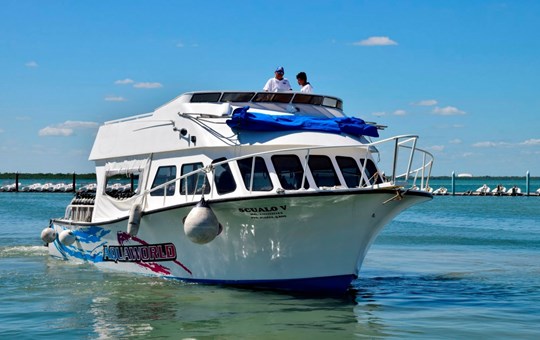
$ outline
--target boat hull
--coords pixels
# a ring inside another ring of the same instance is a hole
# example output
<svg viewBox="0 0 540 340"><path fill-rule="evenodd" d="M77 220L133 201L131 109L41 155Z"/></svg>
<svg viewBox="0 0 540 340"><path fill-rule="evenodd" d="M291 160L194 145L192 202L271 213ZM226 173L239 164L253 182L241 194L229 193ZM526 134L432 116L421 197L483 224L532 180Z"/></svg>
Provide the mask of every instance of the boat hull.
<svg viewBox="0 0 540 340"><path fill-rule="evenodd" d="M394 190L372 190L358 192L287 195L246 199L209 201L211 207L223 227L223 231L212 241L203 245L191 242L183 231L183 220L194 205L175 206L144 213L141 218L138 234L132 237L127 233L128 218L98 223L75 223L54 219L51 225L58 235L64 230L70 230L77 238L72 245L64 245L57 239L49 245L50 254L61 258L93 263L101 268L167 277L192 282L262 287L305 292L345 292L355 277L370 246L384 225L406 208L431 198L430 194L410 191L400 195Z"/></svg>

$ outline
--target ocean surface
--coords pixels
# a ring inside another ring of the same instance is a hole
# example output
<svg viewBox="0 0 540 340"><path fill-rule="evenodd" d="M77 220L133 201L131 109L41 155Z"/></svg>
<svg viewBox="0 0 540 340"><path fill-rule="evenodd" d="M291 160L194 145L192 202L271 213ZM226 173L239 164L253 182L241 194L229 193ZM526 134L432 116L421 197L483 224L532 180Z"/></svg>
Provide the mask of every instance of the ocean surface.
<svg viewBox="0 0 540 340"><path fill-rule="evenodd" d="M357 290L344 298L308 297L282 293L190 284L156 278L100 271L91 265L73 264L49 257L39 238L50 217L61 217L73 194L67 193L0 193L0 339L107 339L130 338L161 339L344 339L362 338L377 339L540 339L540 196L505 197L437 196L431 201L405 211L386 227L370 250L354 286ZM459 191L473 190L487 181L474 179L458 179ZM500 183L502 179L492 179L488 185L519 185L525 190L525 183ZM451 186L448 181L432 182L432 187ZM540 184L537 179L532 185L531 192L539 188Z"/></svg>

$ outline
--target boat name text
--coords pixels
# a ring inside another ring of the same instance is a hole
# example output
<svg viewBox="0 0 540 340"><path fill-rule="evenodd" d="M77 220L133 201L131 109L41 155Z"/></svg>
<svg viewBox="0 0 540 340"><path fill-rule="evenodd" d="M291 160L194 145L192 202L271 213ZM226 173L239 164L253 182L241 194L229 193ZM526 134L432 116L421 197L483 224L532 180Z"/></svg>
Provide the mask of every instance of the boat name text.
<svg viewBox="0 0 540 340"><path fill-rule="evenodd" d="M239 208L239 212L268 212L285 211L287 208L286 204L281 206L262 207L244 208Z"/></svg>
<svg viewBox="0 0 540 340"><path fill-rule="evenodd" d="M287 209L287 205L280 205L276 206L252 207L246 207L238 208L239 213L249 214L250 219L266 219L285 218L286 216L285 212Z"/></svg>
<svg viewBox="0 0 540 340"><path fill-rule="evenodd" d="M111 246L103 245L103 261L122 262L146 262L169 261L176 260L177 255L175 245L172 243L165 243L161 244L136 245L132 246Z"/></svg>

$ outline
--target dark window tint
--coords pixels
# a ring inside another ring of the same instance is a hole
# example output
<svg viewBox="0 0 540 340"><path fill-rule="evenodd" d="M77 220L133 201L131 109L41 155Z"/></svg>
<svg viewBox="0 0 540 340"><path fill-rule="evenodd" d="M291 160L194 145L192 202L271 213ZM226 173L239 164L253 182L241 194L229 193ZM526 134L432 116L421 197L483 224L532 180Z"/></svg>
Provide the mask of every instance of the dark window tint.
<svg viewBox="0 0 540 340"><path fill-rule="evenodd" d="M302 179L304 174L303 168L301 163L299 159L296 155L273 155L272 158L272 162L276 171L282 187L287 190L297 190L301 188ZM305 189L309 188L307 177L304 181L304 187Z"/></svg>
<svg viewBox="0 0 540 340"><path fill-rule="evenodd" d="M359 168L356 162L353 158L349 157L341 157L337 156L336 160L347 185L350 188L359 187L361 178L361 173Z"/></svg>
<svg viewBox="0 0 540 340"><path fill-rule="evenodd" d="M236 184L228 163L223 163L225 164L216 165L214 169L214 180L216 188L218 194L224 194L232 192L236 189ZM220 158L213 161L213 163L217 163L226 160L226 158Z"/></svg>
<svg viewBox="0 0 540 340"><path fill-rule="evenodd" d="M377 170L376 166L375 165L371 159L360 159L360 162L363 167L364 165L364 161L366 161L365 166L365 173L368 178L370 182L370 184L379 184L383 182L381 177Z"/></svg>
<svg viewBox="0 0 540 340"><path fill-rule="evenodd" d="M321 105L323 101L323 97L321 96L305 94L296 94L294 97L292 102L295 103L302 104L306 104Z"/></svg>
<svg viewBox="0 0 540 340"><path fill-rule="evenodd" d="M216 92L214 93L196 93L192 95L190 102L196 103L199 102L217 102L221 96L221 92Z"/></svg>
<svg viewBox="0 0 540 340"><path fill-rule="evenodd" d="M201 171L197 173L186 178L181 179L180 184L180 194L203 194L203 185L205 185L204 193L207 194L210 192L210 186L206 180L206 174ZM181 170L181 176L191 172L203 167L202 163L183 164Z"/></svg>
<svg viewBox="0 0 540 340"><path fill-rule="evenodd" d="M340 183L336 173L333 165L329 157L325 156L316 156L314 155L309 157L308 164L315 182L318 187L331 187L335 186L340 185Z"/></svg>
<svg viewBox="0 0 540 340"><path fill-rule="evenodd" d="M293 94L291 93L273 93L264 92L260 93L256 93L258 94L251 100L254 102L273 102L284 103L288 103L291 101Z"/></svg>
<svg viewBox="0 0 540 340"><path fill-rule="evenodd" d="M253 169L253 162L254 158L241 159L237 161L242 177L246 190L250 190L250 186L252 175L252 169L253 171L253 186L252 190L257 191L271 191L273 188L265 162L263 158L259 157L255 157L255 165Z"/></svg>
<svg viewBox="0 0 540 340"><path fill-rule="evenodd" d="M253 92L234 92L232 93L224 93L220 100L222 102L247 102L251 100L251 98L256 94Z"/></svg>
<svg viewBox="0 0 540 340"><path fill-rule="evenodd" d="M176 178L176 166L162 166L158 168L156 175L152 184L152 189L158 186ZM151 196L163 196L166 189L166 195L169 196L173 195L175 190L176 182L174 182L164 187L155 190L150 193Z"/></svg>

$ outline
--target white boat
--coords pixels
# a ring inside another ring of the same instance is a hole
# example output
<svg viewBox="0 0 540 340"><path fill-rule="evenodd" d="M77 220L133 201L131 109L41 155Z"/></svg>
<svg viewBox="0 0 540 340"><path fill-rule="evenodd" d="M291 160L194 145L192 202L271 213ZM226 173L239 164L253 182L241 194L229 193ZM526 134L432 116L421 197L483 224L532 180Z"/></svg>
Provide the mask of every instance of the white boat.
<svg viewBox="0 0 540 340"><path fill-rule="evenodd" d="M514 185L506 191L507 194L511 196L518 196L522 194L522 192L520 188L518 186Z"/></svg>
<svg viewBox="0 0 540 340"><path fill-rule="evenodd" d="M475 192L480 195L485 195L490 193L491 191L490 187L485 184L482 185L482 186L477 189L476 190Z"/></svg>
<svg viewBox="0 0 540 340"><path fill-rule="evenodd" d="M16 183L12 183L14 184L7 184L0 187L0 191L7 192L12 192L16 191L17 187ZM19 181L18 186L19 187L21 187L21 183Z"/></svg>
<svg viewBox="0 0 540 340"><path fill-rule="evenodd" d="M431 154L416 147L417 136L411 135L393 137L373 142L370 136L378 136L378 127L345 115L342 110L342 101L335 97L297 93L217 92L185 93L151 113L108 122L100 127L90 155L96 166L97 186L95 194L79 193L67 208L64 217L51 220L51 225L43 230L42 237L52 255L60 258L92 263L101 268L144 274L150 274L192 282L261 287L309 292L343 293L358 274L364 257L383 226L404 209L433 198L427 191L433 158ZM106 187L121 175L132 180L128 194L117 196ZM419 190L408 190L408 183L414 177ZM388 161L388 169L383 173L379 161ZM271 125L260 125L261 118ZM381 151L388 147L390 151L386 155Z"/></svg>
<svg viewBox="0 0 540 340"><path fill-rule="evenodd" d="M493 189L492 189L491 193L495 195L505 195L506 193L506 187L502 186L504 185L499 184Z"/></svg>
<svg viewBox="0 0 540 340"><path fill-rule="evenodd" d="M443 186L433 191L433 194L438 195L447 195L448 193L448 191L446 187Z"/></svg>

